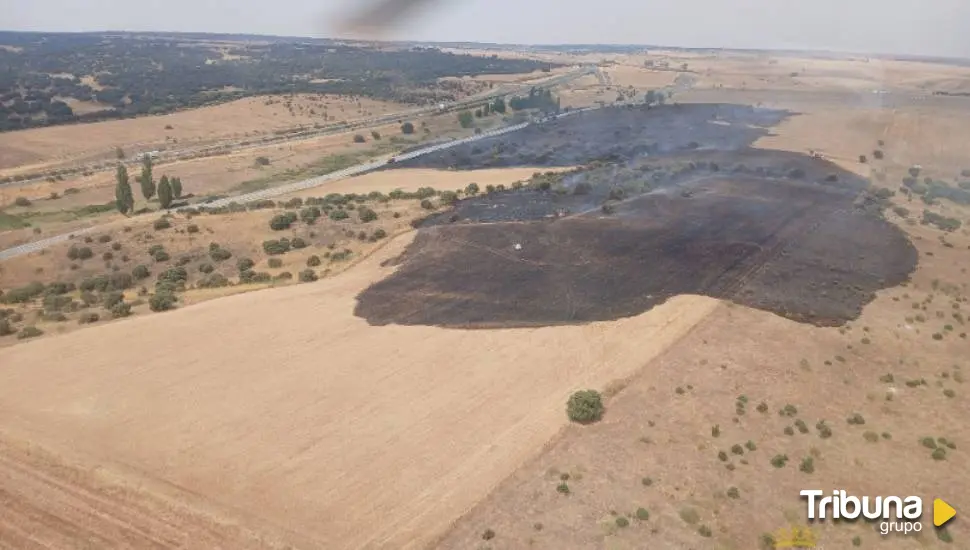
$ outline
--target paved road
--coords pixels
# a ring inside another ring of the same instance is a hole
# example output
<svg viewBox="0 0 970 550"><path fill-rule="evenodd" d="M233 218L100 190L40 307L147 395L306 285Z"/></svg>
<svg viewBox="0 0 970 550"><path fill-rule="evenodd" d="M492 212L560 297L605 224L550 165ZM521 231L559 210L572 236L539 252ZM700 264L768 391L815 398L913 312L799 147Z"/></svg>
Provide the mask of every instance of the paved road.
<svg viewBox="0 0 970 550"><path fill-rule="evenodd" d="M234 196L184 208L203 206L211 208L226 206L232 203L242 204L275 197L310 188L319 186L325 183L359 175L387 165L387 161L382 160L368 162L325 175L242 195ZM465 144L518 131L537 122L526 122L519 124L489 131L473 136L430 146L397 156L397 160L407 160ZM0 251L0 261L31 253L70 240L71 236L93 232L104 227L104 224L46 238ZM595 109L585 108L553 115L548 119L559 119ZM142 214L142 218L157 216L157 213Z"/></svg>
<svg viewBox="0 0 970 550"><path fill-rule="evenodd" d="M209 157L215 155L268 147L272 145L342 133L354 130L389 124L405 118L412 118L424 115L445 113L472 108L484 102L513 94L525 87L534 87L545 88L560 85L593 73L599 69L592 66L583 66L566 73L527 82L502 84L493 90L489 90L445 105L435 105L345 122L278 136L269 136L252 140L236 140L212 145L198 146L156 152L153 157L157 165L184 160ZM98 172L103 171L114 171L115 161L100 161L77 167L78 171ZM48 176L41 176L32 179L13 182L1 185L21 186L44 180ZM137 160L145 153L141 152L131 157Z"/></svg>

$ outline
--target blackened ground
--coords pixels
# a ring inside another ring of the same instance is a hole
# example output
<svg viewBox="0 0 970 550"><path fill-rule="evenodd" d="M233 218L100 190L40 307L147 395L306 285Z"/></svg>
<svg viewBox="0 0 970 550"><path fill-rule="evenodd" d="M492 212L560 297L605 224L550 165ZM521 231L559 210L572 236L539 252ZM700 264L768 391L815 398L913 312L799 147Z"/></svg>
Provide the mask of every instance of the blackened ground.
<svg viewBox="0 0 970 550"><path fill-rule="evenodd" d="M374 324L429 325L474 328L581 323L637 315L677 294L702 294L762 309L805 322L831 326L855 318L877 290L904 282L916 266L917 252L902 232L879 216L881 203L866 192L869 182L826 161L795 153L752 149L749 145L788 113L734 105L693 105L649 109L608 108L417 159L414 165L462 168L517 165L584 165L583 169L563 174L538 174L522 189L497 191L466 199L424 221L415 240L398 260L395 273L360 293L355 314Z"/></svg>
<svg viewBox="0 0 970 550"><path fill-rule="evenodd" d="M549 325L614 319L639 314L677 294L703 294L766 310L797 320L831 327L856 317L875 291L905 281L917 263L916 250L895 226L853 205L855 193L814 184L754 177L719 175L692 185L692 194L653 192L618 203L615 214L604 215L597 211L553 220L442 225L423 228L402 256L396 273L360 293L356 314L375 324L429 325L474 328Z"/></svg>
<svg viewBox="0 0 970 550"><path fill-rule="evenodd" d="M793 114L785 111L730 104L681 104L647 108L640 106L604 108L540 124L534 124L519 131L395 163L392 168L415 167L469 169L516 166L569 166L582 165L597 159L622 160L648 155L659 155L698 149L733 150L743 148L769 133L768 129Z"/></svg>

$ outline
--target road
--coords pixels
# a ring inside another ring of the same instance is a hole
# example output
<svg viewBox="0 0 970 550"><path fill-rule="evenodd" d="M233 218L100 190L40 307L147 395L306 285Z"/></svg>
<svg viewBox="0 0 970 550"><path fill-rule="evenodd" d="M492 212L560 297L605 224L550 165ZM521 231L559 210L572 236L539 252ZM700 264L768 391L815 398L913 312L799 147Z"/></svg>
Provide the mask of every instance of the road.
<svg viewBox="0 0 970 550"><path fill-rule="evenodd" d="M366 173L387 165L387 160L375 160L332 173L255 192L211 201L202 205L211 208L226 206L232 203L242 204L275 197L319 186L326 183ZM489 131L477 135L427 147L399 155L395 158L401 161L419 157L443 150L521 130L538 122L528 122ZM38 251L69 240L74 236L94 232L102 229L105 225L98 225L46 238L0 251L0 261L9 259ZM595 109L593 108L584 108L553 115L548 119L559 119ZM137 217L154 217L159 214L155 212L141 215ZM185 208L196 207L201 205L193 205Z"/></svg>
<svg viewBox="0 0 970 550"><path fill-rule="evenodd" d="M383 115L334 124L321 128L315 128L275 136L268 136L254 140L242 140L228 141L213 145L190 147L153 153L156 165L241 151L266 147L271 145L335 134L394 123L404 118L409 118L432 114L441 114L471 108L484 102L513 94L525 87L546 88L556 86L594 73L598 70L592 66L582 66L567 73L521 83L509 83L501 85L496 89L477 94L445 105L434 105ZM71 170L75 173L115 170L115 161L102 161L80 166L76 166ZM47 179L46 174L35 178L3 184L21 186ZM131 158L139 159L146 152L140 152Z"/></svg>

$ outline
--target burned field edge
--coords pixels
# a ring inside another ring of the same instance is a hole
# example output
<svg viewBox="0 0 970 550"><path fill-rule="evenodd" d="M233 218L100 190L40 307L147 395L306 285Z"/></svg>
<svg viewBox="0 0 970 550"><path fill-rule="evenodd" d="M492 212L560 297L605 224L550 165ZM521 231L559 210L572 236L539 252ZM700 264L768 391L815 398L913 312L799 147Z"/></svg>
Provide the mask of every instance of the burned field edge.
<svg viewBox="0 0 970 550"><path fill-rule="evenodd" d="M685 105L658 110L608 109L526 134L513 136L501 151L474 153L468 146L426 159L430 166L477 167L536 162L535 151L555 151L557 158L550 165L582 165L564 173L536 174L527 185L477 194L425 219L414 242L395 261L398 270L360 293L355 313L372 324L428 325L461 328L531 327L603 321L638 315L678 294L701 294L768 311L797 321L832 327L857 317L876 291L906 281L917 265L917 251L901 230L881 217L887 198L869 192L868 181L826 161L801 154L750 148L750 143L768 131L752 123L779 120L785 113L737 106ZM657 142L680 116L687 132ZM608 126L623 123L627 138L613 139Z"/></svg>

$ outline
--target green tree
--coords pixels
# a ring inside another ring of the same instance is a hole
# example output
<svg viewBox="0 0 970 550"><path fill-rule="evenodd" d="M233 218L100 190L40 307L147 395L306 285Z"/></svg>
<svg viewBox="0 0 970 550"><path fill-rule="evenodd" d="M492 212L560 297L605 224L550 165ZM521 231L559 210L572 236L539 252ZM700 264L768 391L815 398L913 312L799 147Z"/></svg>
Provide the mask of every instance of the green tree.
<svg viewBox="0 0 970 550"><path fill-rule="evenodd" d="M131 213L133 209L134 201L133 195L129 180L127 169L124 165L119 164L116 171L116 206L120 213L127 215Z"/></svg>
<svg viewBox="0 0 970 550"><path fill-rule="evenodd" d="M173 195L173 191L169 180L167 176L163 175L160 180L157 189L160 206L165 209L167 209L171 206Z"/></svg>
<svg viewBox="0 0 970 550"><path fill-rule="evenodd" d="M143 196L147 200L151 199L155 194L156 188L152 173L152 160L150 155L147 154L143 156L142 171L139 180L140 185Z"/></svg>
<svg viewBox="0 0 970 550"><path fill-rule="evenodd" d="M497 113L502 114L506 113L507 108L506 104L505 99L500 97L495 100L492 105L492 111Z"/></svg>
<svg viewBox="0 0 970 550"><path fill-rule="evenodd" d="M595 422L601 419L604 411L601 395L596 390L585 390L575 392L569 399L567 403L567 414L570 420L580 423L588 423Z"/></svg>
<svg viewBox="0 0 970 550"><path fill-rule="evenodd" d="M474 124L474 116L471 111L465 111L461 112L458 116L458 120L462 128L471 128Z"/></svg>
<svg viewBox="0 0 970 550"><path fill-rule="evenodd" d="M413 123L409 122L404 122L401 126L401 132L406 135L414 134L415 129Z"/></svg>
<svg viewBox="0 0 970 550"><path fill-rule="evenodd" d="M170 186L171 184L172 191L174 198L181 198L182 194L182 183L179 177L173 177L170 181Z"/></svg>

